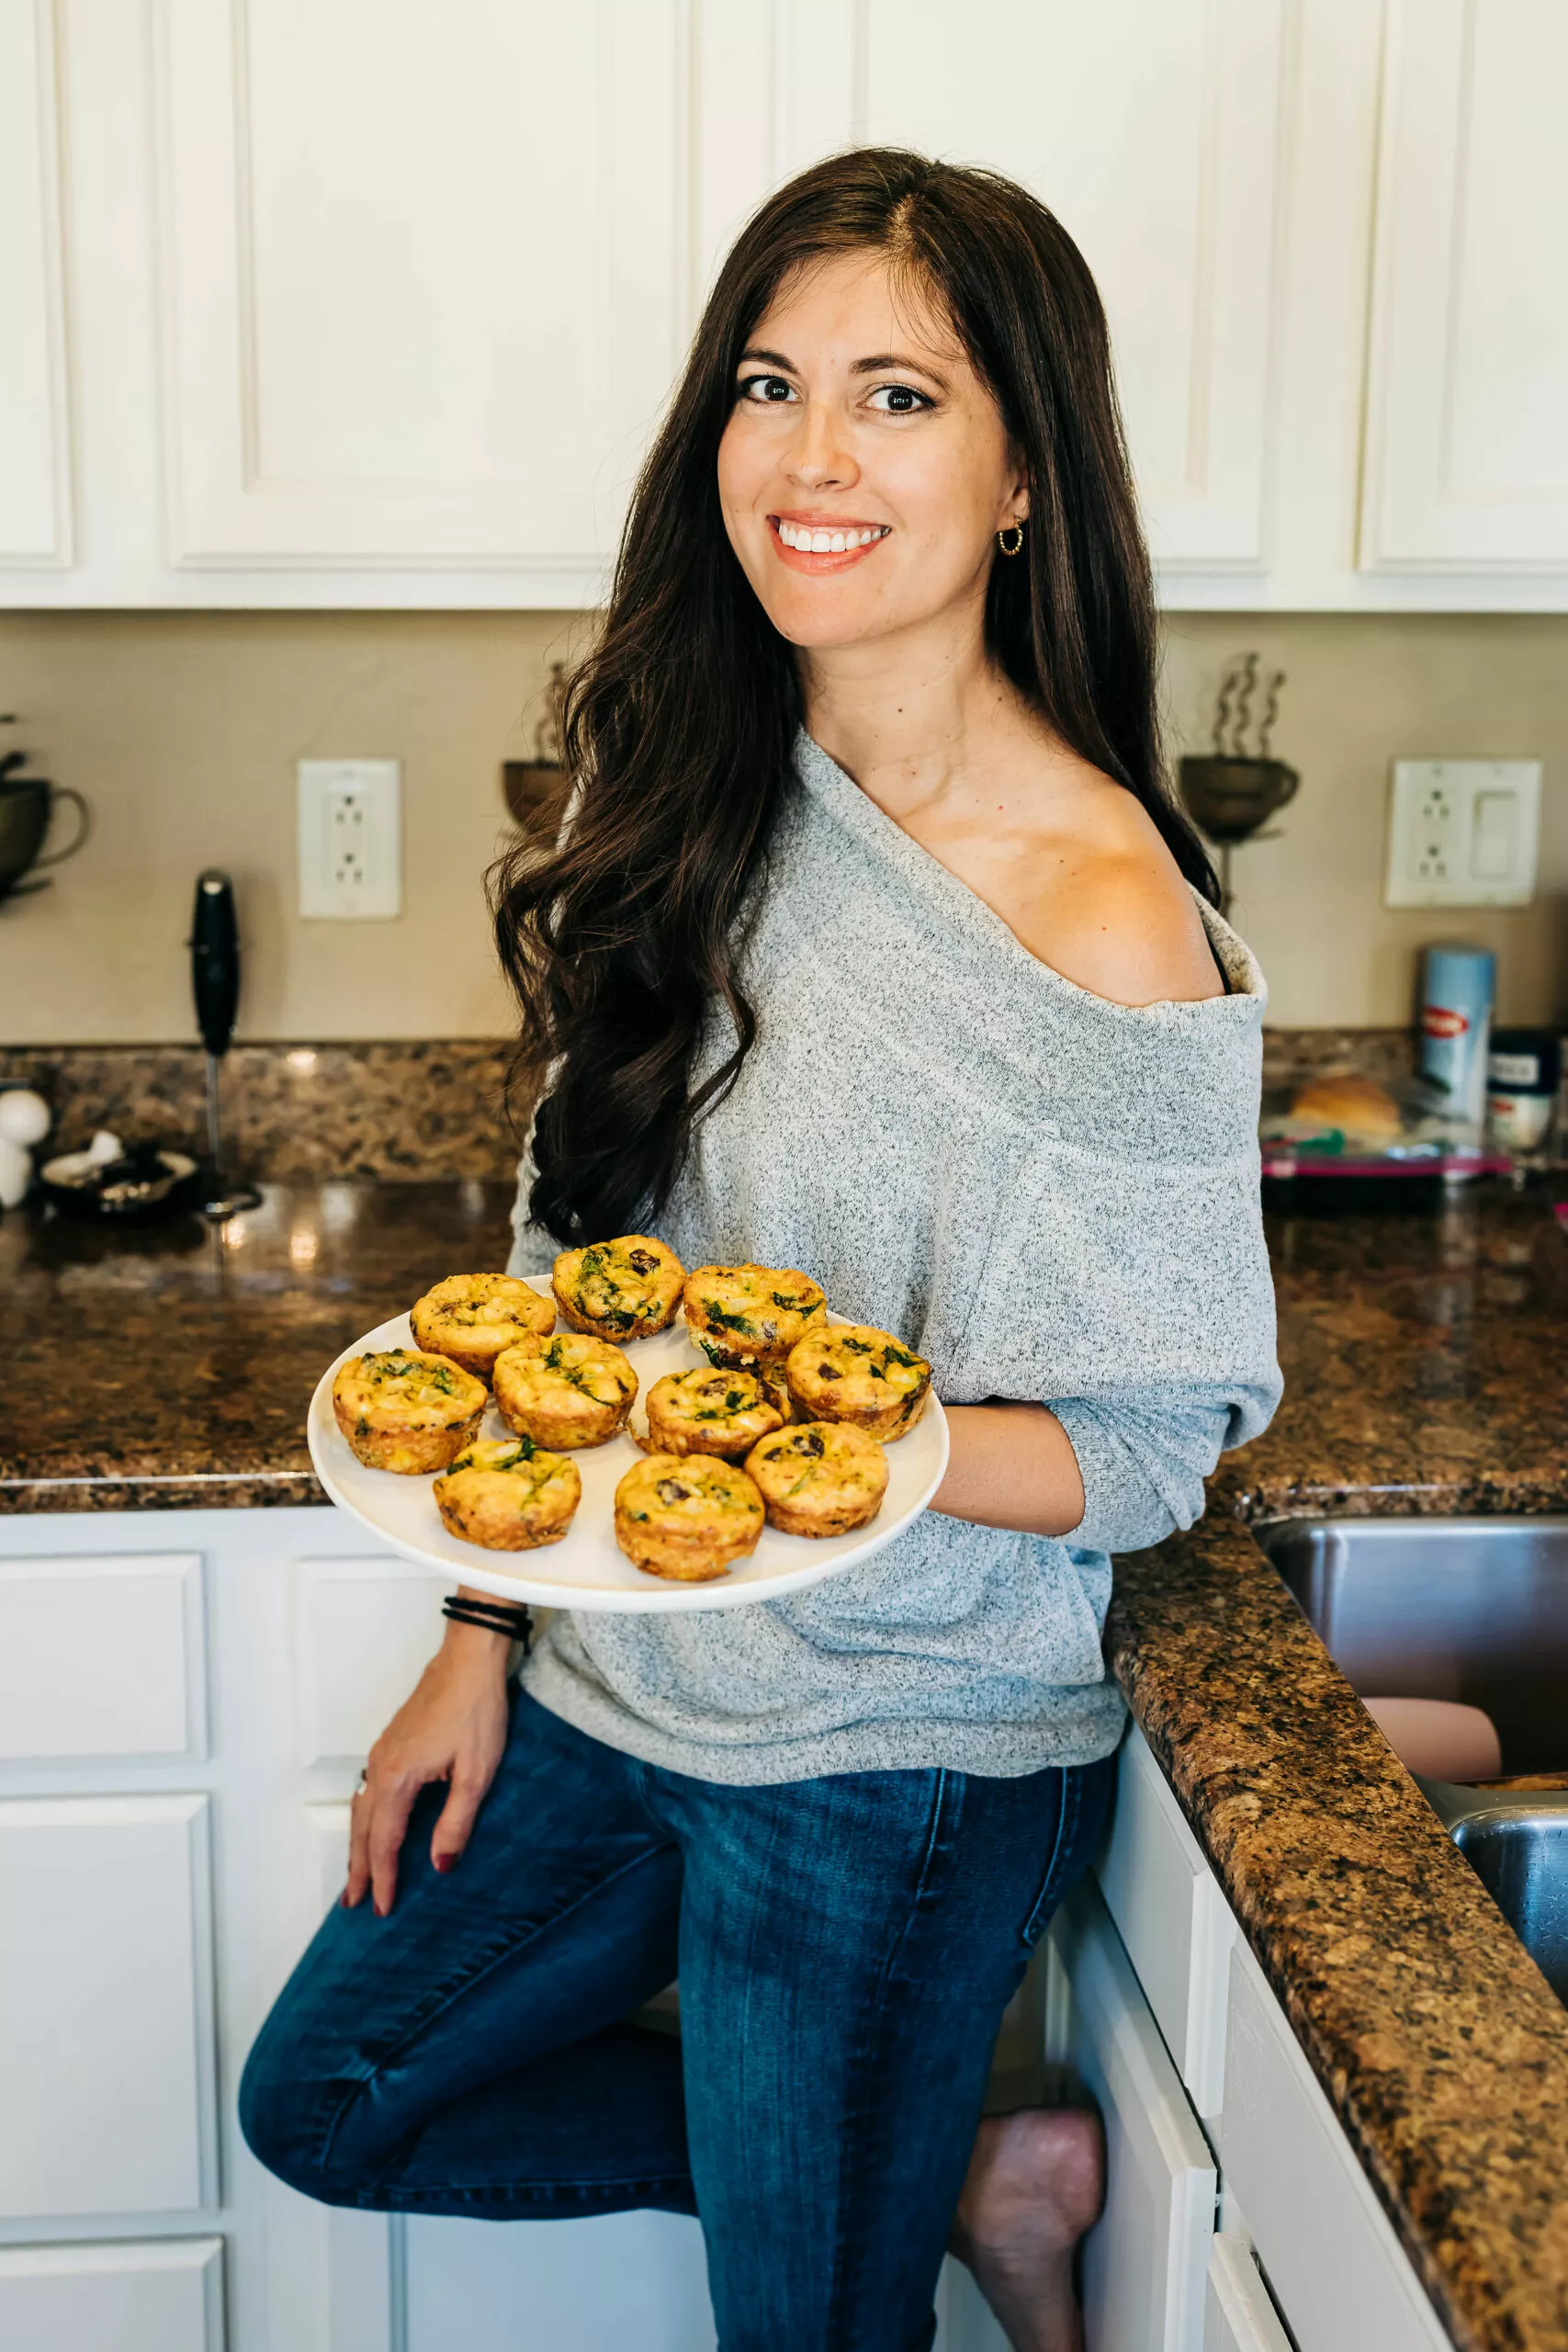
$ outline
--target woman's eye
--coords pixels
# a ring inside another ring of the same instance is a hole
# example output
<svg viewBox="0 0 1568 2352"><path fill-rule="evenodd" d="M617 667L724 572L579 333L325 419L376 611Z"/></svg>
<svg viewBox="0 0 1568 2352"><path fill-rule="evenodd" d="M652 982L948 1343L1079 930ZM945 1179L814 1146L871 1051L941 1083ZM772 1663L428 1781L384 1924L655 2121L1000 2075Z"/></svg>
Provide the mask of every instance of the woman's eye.
<svg viewBox="0 0 1568 2352"><path fill-rule="evenodd" d="M786 379L777 376L759 375L741 379L739 389L740 398L755 403L781 403L795 398L794 389Z"/></svg>
<svg viewBox="0 0 1568 2352"><path fill-rule="evenodd" d="M879 387L869 395L868 404L884 413L909 414L933 405L929 397L907 385L892 384Z"/></svg>

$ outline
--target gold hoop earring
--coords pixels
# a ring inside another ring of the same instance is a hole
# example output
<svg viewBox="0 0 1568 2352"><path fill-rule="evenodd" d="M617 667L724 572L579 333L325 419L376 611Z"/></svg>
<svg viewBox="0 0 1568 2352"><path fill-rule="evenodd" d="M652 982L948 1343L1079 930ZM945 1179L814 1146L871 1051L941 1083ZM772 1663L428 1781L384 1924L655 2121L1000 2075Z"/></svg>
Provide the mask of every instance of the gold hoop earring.
<svg viewBox="0 0 1568 2352"><path fill-rule="evenodd" d="M1015 557L1021 551L1024 535L1022 522L1020 521L998 531L997 535L999 549L1006 557ZM1013 533L1014 544L1009 545L1009 532Z"/></svg>

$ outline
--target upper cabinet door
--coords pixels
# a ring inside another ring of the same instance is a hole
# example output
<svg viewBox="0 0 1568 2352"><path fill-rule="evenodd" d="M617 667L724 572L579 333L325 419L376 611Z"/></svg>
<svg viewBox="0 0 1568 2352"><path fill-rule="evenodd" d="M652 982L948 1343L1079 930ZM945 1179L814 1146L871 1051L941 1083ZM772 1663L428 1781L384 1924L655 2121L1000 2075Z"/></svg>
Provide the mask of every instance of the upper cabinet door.
<svg viewBox="0 0 1568 2352"><path fill-rule="evenodd" d="M1057 215L1084 252L1107 304L1129 437L1156 562L1164 570L1258 570L1266 562L1269 378L1275 285L1282 49L1280 0L864 0L863 136L994 167L1025 183Z"/></svg>
<svg viewBox="0 0 1568 2352"><path fill-rule="evenodd" d="M1389 23L1374 274L1369 419L1359 560L1368 570L1568 570L1568 144L1562 134L1562 97L1568 86L1568 12L1559 0L1393 0Z"/></svg>
<svg viewBox="0 0 1568 2352"><path fill-rule="evenodd" d="M501 568L561 577L563 599L572 600L612 551L629 480L676 367L689 324L685 0L582 0L572 7L500 0L157 0L154 63L167 526L170 561L182 568Z"/></svg>
<svg viewBox="0 0 1568 2352"><path fill-rule="evenodd" d="M69 564L72 555L70 449L60 229L54 10L50 0L0 0L0 566L51 569Z"/></svg>

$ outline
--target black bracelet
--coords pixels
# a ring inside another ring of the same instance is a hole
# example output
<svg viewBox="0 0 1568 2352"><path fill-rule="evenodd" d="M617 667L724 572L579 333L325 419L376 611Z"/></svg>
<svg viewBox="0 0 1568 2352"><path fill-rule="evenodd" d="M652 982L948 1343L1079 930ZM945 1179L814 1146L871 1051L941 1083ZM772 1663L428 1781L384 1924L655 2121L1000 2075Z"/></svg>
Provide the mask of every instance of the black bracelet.
<svg viewBox="0 0 1568 2352"><path fill-rule="evenodd" d="M531 1613L526 1605L469 1600L457 1595L445 1598L442 1614L448 1620L506 1634L522 1645L525 1655L529 1652L533 1627Z"/></svg>

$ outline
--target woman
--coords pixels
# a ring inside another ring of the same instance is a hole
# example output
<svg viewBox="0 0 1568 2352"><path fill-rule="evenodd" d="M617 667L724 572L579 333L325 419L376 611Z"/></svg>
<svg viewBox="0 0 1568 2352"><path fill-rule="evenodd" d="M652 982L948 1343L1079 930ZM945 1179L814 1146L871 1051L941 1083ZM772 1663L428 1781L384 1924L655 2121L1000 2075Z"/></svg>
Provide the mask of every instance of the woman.
<svg viewBox="0 0 1568 2352"><path fill-rule="evenodd" d="M1052 1911L1100 1835L1123 1710L1100 1654L1112 1554L1195 1519L1216 1453L1263 1428L1279 1395L1254 1148L1263 987L1248 954L1213 910L1210 868L1159 780L1151 587L1121 438L1102 311L1082 258L1047 211L1010 183L896 152L862 150L809 170L765 204L728 259L634 502L604 630L570 698L574 813L558 844L513 860L497 889L498 940L524 1011L524 1070L544 1091L520 1193L514 1272L546 1271L558 1249L635 1229L659 1232L688 1264L740 1258L812 1272L840 1312L897 1331L934 1363L953 1455L931 1512L871 1562L785 1600L714 1613L559 1617L509 1693L503 1636L458 1624L374 1751L355 1812L348 1884L252 2052L241 2099L251 2146L308 2194L350 2205L516 2219L657 2205L701 2216L723 2352L929 2345L934 2278L951 2234L1020 2348L1077 2343L1070 2250L1100 2205L1101 2153L1092 2117L1032 2113L978 2120L997 2022ZM679 1972L682 2042L621 2022Z"/></svg>

